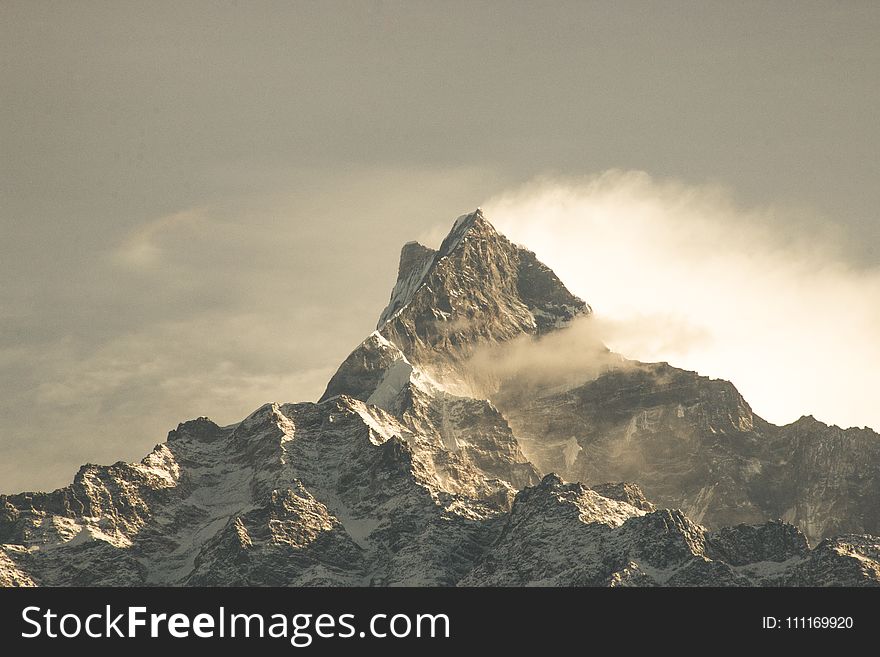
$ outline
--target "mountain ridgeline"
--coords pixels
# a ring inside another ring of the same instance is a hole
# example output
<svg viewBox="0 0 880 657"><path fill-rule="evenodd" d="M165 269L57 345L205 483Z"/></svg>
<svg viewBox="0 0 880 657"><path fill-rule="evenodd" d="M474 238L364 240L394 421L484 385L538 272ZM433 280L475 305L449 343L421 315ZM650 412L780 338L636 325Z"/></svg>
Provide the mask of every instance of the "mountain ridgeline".
<svg viewBox="0 0 880 657"><path fill-rule="evenodd" d="M403 246L397 282L376 329L341 364L318 403L266 404L237 424L222 428L205 417L183 423L138 464L84 465L67 487L51 492L0 496L0 585L184 585L671 586L843 586L880 584L880 438L871 430L830 427L808 416L782 428L757 417L732 384L660 363L640 363L609 352L594 330L590 306L574 295L533 253L503 237L478 210L458 219L437 251L413 242Z"/></svg>

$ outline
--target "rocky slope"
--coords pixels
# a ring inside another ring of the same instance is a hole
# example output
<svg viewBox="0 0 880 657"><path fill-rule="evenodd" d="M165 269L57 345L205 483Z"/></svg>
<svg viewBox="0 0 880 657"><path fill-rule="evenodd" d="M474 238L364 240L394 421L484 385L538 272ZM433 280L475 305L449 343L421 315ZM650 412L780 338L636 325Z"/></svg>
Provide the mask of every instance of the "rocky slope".
<svg viewBox="0 0 880 657"><path fill-rule="evenodd" d="M403 247L397 284L376 329L341 365L318 403L267 404L236 425L221 428L204 417L180 425L139 464L84 465L68 487L52 492L0 496L0 585L636 585L859 585L880 583L878 524L878 436L869 430L839 430L809 418L778 428L756 417L732 385L661 364L634 363L609 353L590 329L590 307L575 296L532 253L506 240L478 211L460 218L437 251L411 242Z"/></svg>
<svg viewBox="0 0 880 657"><path fill-rule="evenodd" d="M529 390L526 396L514 380L494 400L508 419L526 454L541 470L559 472L565 479L586 481L625 480L638 482L652 500L662 506L681 508L694 520L711 527L781 518L797 525L813 543L841 533L880 533L880 436L871 430L830 427L809 417L780 428L757 416L731 383L707 378L663 364L623 363L593 380L565 390Z"/></svg>

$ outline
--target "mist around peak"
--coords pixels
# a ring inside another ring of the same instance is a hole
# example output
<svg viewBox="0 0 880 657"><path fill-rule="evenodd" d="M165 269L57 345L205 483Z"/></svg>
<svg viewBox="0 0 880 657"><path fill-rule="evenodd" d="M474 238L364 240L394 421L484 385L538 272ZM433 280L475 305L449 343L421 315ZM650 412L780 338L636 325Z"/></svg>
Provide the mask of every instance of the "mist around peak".
<svg viewBox="0 0 880 657"><path fill-rule="evenodd" d="M732 380L762 416L781 425L809 411L824 421L846 426L880 426L875 390L880 386L880 343L875 339L880 318L880 267L851 265L845 257L846 241L839 228L826 218L811 215L803 209L782 206L744 207L728 189L653 178L644 172L610 171L580 178L542 178L489 199L482 204L498 229L517 243L526 244L577 294L587 299L606 325L602 338L612 350L642 361L665 361L706 375Z"/></svg>

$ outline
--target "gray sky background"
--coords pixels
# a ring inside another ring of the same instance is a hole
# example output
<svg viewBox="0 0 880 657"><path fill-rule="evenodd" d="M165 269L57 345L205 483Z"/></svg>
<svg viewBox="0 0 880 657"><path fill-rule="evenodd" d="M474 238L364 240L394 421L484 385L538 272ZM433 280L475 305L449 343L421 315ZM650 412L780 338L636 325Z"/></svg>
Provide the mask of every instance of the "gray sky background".
<svg viewBox="0 0 880 657"><path fill-rule="evenodd" d="M822 241L821 270L829 262L853 275L852 303L875 311L880 234L880 45L880 6L875 2L483 2L248 2L54 3L0 2L2 203L0 215L0 491L49 488L67 483L80 463L138 459L180 421L204 414L223 424L236 421L265 401L315 399L337 364L372 328L393 284L400 244L412 238L435 239L462 213L488 201L515 238L528 233L508 200L533 179L564 180L567 186L607 170L640 171L682 187L674 198L662 195L666 222L692 190L725 189L715 237L719 245L757 221L771 227L774 243ZM873 421L856 404L843 415L855 425ZM586 280L576 290L592 303L590 284L602 299L601 281ZM554 265L553 239L538 254ZM873 349L862 332L850 349Z"/></svg>

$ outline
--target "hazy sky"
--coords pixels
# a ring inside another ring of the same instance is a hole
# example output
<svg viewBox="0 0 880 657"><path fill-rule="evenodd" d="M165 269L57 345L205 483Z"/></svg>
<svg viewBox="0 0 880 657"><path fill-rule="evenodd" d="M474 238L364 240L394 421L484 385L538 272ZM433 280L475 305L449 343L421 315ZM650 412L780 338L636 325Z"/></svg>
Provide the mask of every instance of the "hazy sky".
<svg viewBox="0 0 880 657"><path fill-rule="evenodd" d="M8 2L0 2L2 178L0 221L0 491L47 488L67 483L80 463L138 459L180 421L203 414L229 424L264 402L316 399L336 365L372 329L393 284L400 244L412 238L438 240L457 215L483 204L498 226L532 247L617 329L613 343L639 357L662 357L738 383L759 413L777 421L792 421L802 412L843 424L878 424L876 327L880 305L880 120L880 5L875 2L311 2Z"/></svg>

